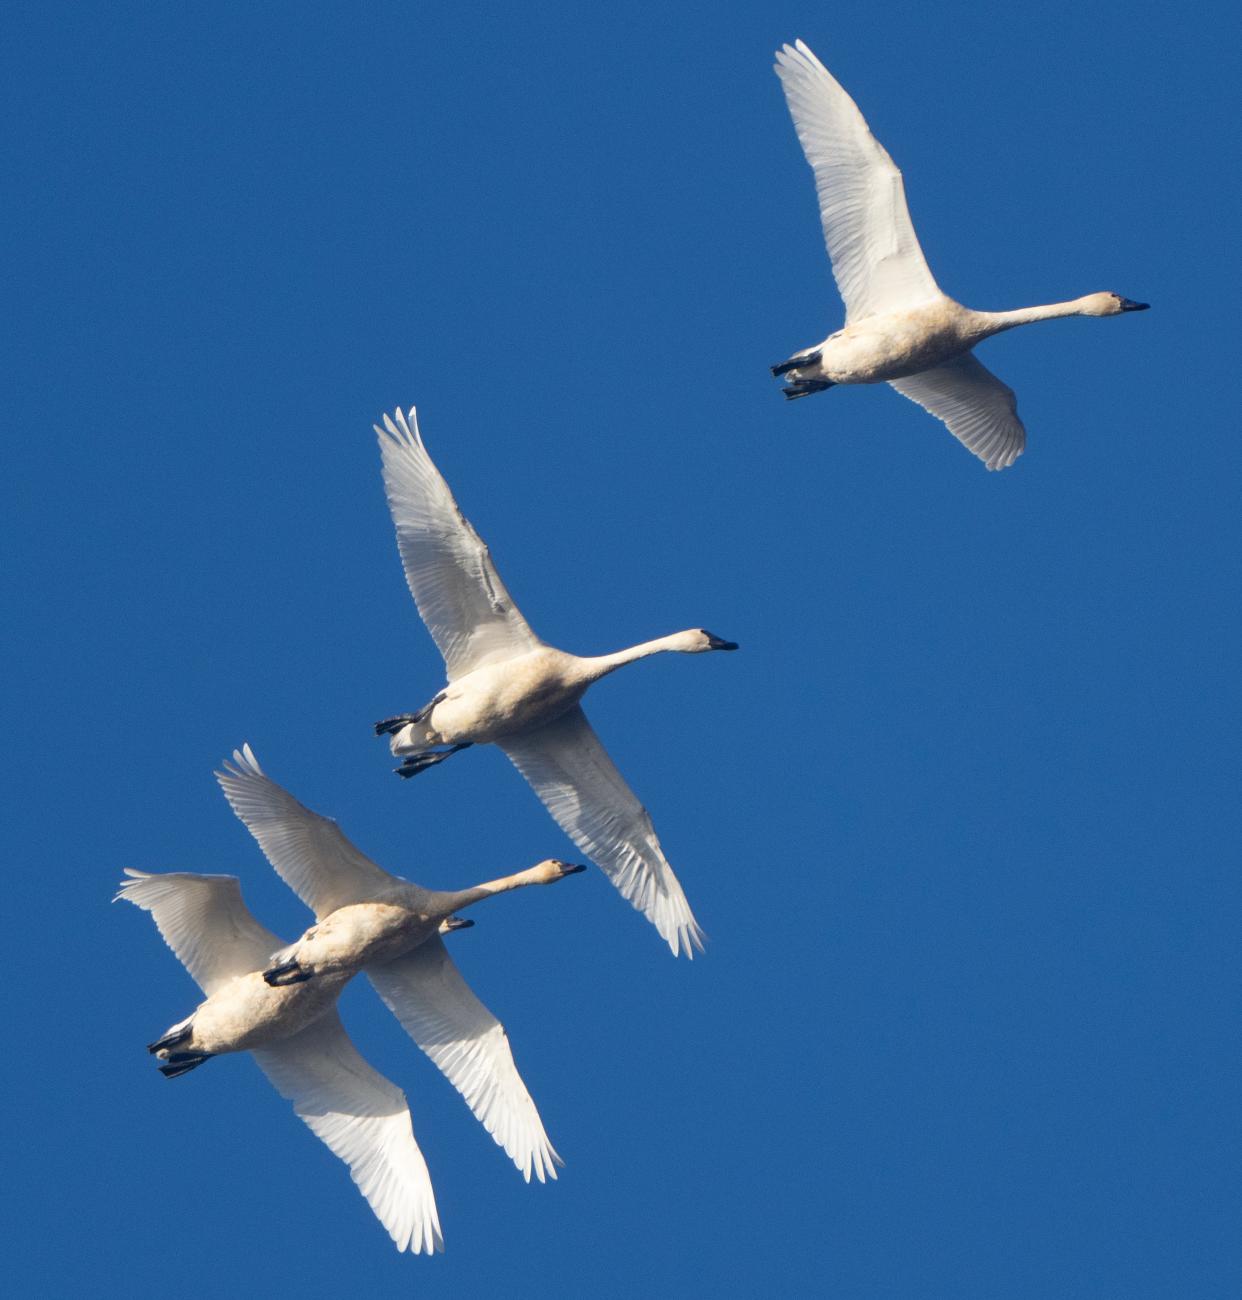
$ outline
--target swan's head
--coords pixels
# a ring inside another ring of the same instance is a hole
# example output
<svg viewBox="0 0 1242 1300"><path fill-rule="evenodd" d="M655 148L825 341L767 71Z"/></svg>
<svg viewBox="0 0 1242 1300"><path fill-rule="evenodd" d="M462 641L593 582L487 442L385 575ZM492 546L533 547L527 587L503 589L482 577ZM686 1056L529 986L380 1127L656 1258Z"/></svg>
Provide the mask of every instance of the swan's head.
<svg viewBox="0 0 1242 1300"><path fill-rule="evenodd" d="M672 638L675 643L671 648L683 653L700 653L717 650L733 651L739 648L737 643L725 640L704 629L692 629L677 634Z"/></svg>
<svg viewBox="0 0 1242 1300"><path fill-rule="evenodd" d="M474 927L475 922L471 919L463 918L456 915L450 915L441 921L438 927L439 934L446 934L461 929Z"/></svg>
<svg viewBox="0 0 1242 1300"><path fill-rule="evenodd" d="M583 872L587 867L583 864L572 864L558 859L545 859L531 869L536 878L536 883L553 883L560 880L569 875Z"/></svg>
<svg viewBox="0 0 1242 1300"><path fill-rule="evenodd" d="M1126 312L1147 310L1150 304L1134 301L1112 292L1102 292L1086 296L1081 301L1081 314L1091 316L1110 316Z"/></svg>

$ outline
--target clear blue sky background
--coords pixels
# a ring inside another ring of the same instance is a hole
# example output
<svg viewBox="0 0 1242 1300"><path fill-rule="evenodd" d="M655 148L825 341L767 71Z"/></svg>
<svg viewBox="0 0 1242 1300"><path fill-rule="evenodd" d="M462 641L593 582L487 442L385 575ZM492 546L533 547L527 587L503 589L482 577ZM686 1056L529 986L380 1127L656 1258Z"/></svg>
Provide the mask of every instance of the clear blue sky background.
<svg viewBox="0 0 1242 1300"><path fill-rule="evenodd" d="M25 5L6 36L9 363L4 550L13 666L6 671L8 1191L19 1199L5 1278L37 1294L132 1295L166 1282L186 1295L827 1295L849 1297L1238 1296L1237 784L1238 536L1236 59L1223 28L1161 5L575 4ZM166 1083L142 1048L198 996L145 915L107 903L123 866L236 873L259 919L291 937L309 921L217 793L211 769L246 739L271 773L388 867L428 884L456 887L570 848L501 753L477 749L406 785L370 723L426 700L443 676L400 575L370 422L394 404L418 403L428 444L539 633L588 654L698 624L743 643L739 655L651 661L597 687L589 713L653 817L711 943L704 960L678 964L596 872L494 904L453 945L463 972L500 1017L567 1168L555 1186L528 1188L365 985L349 990L343 1015L364 1054L407 1091L438 1195L449 1253L433 1260L398 1257L341 1168L243 1058ZM986 343L982 358L1019 393L1030 449L1013 470L991 476L937 424L887 389L841 390L786 406L765 367L840 323L807 170L770 66L775 47L799 34L844 82L904 171L916 227L939 283L968 305L1001 308L1110 289L1155 304L1146 315L1045 325Z"/></svg>

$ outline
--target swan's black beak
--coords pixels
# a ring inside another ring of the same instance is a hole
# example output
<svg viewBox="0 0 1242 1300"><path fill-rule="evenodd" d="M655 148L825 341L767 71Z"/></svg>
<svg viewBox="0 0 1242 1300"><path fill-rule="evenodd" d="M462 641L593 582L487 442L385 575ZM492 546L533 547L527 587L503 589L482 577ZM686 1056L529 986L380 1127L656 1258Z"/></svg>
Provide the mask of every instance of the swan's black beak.
<svg viewBox="0 0 1242 1300"><path fill-rule="evenodd" d="M1121 312L1149 310L1150 304L1139 302L1122 297L1121 302Z"/></svg>
<svg viewBox="0 0 1242 1300"><path fill-rule="evenodd" d="M586 864L570 864L562 863L563 871L563 875L575 874L583 872L587 870Z"/></svg>
<svg viewBox="0 0 1242 1300"><path fill-rule="evenodd" d="M709 650L718 650L731 651L739 649L738 643L724 640L709 633Z"/></svg>

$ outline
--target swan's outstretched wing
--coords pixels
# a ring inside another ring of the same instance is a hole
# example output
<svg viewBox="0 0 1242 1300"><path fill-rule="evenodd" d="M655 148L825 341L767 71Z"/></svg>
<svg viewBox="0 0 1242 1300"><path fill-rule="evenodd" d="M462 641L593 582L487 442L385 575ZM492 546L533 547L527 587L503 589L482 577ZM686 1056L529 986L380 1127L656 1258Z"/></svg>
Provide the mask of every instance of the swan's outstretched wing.
<svg viewBox="0 0 1242 1300"><path fill-rule="evenodd" d="M433 935L411 953L386 964L366 967L366 973L382 999L414 1040L457 1089L480 1122L513 1161L528 1183L533 1172L540 1182L556 1177L554 1163L562 1163L548 1140L536 1107L516 1068L507 1035L502 1025L474 995L457 969L438 935Z"/></svg>
<svg viewBox="0 0 1242 1300"><path fill-rule="evenodd" d="M499 575L487 547L460 510L448 486L427 453L418 430L414 408L405 417L399 409L393 417L384 416L384 429L374 426L381 446L384 481L406 579L422 618L445 659L449 681L491 663L502 662L541 645L513 601Z"/></svg>
<svg viewBox="0 0 1242 1300"><path fill-rule="evenodd" d="M785 45L776 55L775 71L780 78L802 147L815 175L825 239L837 285L846 306L846 323L940 297L939 289L927 265L909 217L902 176L883 146L875 139L853 100L800 39L794 46Z"/></svg>
<svg viewBox="0 0 1242 1300"><path fill-rule="evenodd" d="M1025 448L1025 429L1017 413L1015 393L968 352L923 372L889 381L896 390L920 405L947 426L952 433L992 471L1010 467Z"/></svg>
<svg viewBox="0 0 1242 1300"><path fill-rule="evenodd" d="M529 782L563 830L605 872L624 897L653 923L676 956L683 952L692 959L694 947L703 950L703 936L678 881L664 855L649 816L607 754L579 706L538 730L497 742Z"/></svg>
<svg viewBox="0 0 1242 1300"><path fill-rule="evenodd" d="M248 744L215 774L234 812L249 829L277 873L320 918L343 905L373 898L393 885L395 878L356 849L333 820L310 811L263 773Z"/></svg>
<svg viewBox="0 0 1242 1300"><path fill-rule="evenodd" d="M444 1247L429 1173L413 1132L405 1094L365 1062L348 1038L335 1008L289 1039L252 1052L256 1060L279 1093L293 1103L295 1112L350 1169L351 1177L399 1249L430 1254Z"/></svg>
<svg viewBox="0 0 1242 1300"><path fill-rule="evenodd" d="M114 901L124 899L151 913L162 937L207 996L234 978L264 968L271 953L280 948L283 942L255 920L244 905L237 877L180 873L153 874L127 868Z"/></svg>

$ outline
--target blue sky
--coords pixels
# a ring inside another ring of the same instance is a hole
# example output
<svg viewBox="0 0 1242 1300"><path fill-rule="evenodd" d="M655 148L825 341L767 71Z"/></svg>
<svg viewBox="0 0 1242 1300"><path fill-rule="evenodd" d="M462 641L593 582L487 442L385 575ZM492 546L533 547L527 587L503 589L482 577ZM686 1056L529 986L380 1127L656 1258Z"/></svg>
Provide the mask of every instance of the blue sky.
<svg viewBox="0 0 1242 1300"><path fill-rule="evenodd" d="M8 1185L23 1200L7 1274L27 1293L121 1295L168 1282L189 1295L403 1293L468 1295L1231 1296L1238 1294L1237 735L1239 443L1231 367L1238 285L1224 232L1238 208L1231 33L1153 4L1006 6L566 5L522 6L23 6L7 43L11 438L3 519L13 665L5 674L9 769ZM123 866L235 873L262 922L292 938L309 920L218 795L211 769L245 739L271 773L391 870L451 888L570 848L501 754L478 748L407 785L369 724L431 696L443 670L401 582L370 423L394 404L417 403L427 443L541 636L587 654L700 624L742 643L739 655L656 659L605 682L588 701L594 725L651 813L710 942L705 958L680 965L595 872L495 903L453 944L462 972L507 1025L521 1069L567 1165L557 1185L528 1188L366 986L349 989L342 1013L363 1054L406 1090L436 1187L448 1252L433 1260L397 1256L341 1168L243 1058L166 1083L142 1045L193 1006L198 993L140 912L107 904ZM904 171L914 223L941 287L971 306L1003 308L1109 289L1154 304L1143 316L1052 323L987 342L979 354L1018 393L1029 449L1013 470L989 475L931 418L886 389L840 390L787 406L765 368L840 323L807 170L770 66L774 48L800 34L842 81Z"/></svg>

